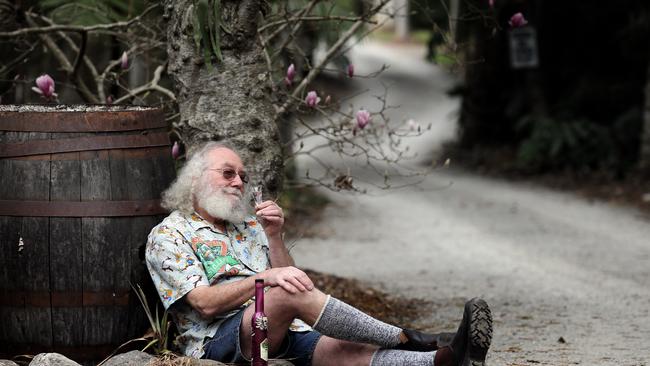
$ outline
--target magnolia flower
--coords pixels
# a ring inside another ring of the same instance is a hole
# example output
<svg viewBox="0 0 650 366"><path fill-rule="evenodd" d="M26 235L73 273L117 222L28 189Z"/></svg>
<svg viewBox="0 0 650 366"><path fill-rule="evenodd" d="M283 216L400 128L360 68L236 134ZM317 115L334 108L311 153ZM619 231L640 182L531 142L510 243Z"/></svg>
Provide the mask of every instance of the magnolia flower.
<svg viewBox="0 0 650 366"><path fill-rule="evenodd" d="M495 1L493 0L489 0L488 3L490 8L494 8L494 5Z"/></svg>
<svg viewBox="0 0 650 366"><path fill-rule="evenodd" d="M284 80L286 85L290 87L296 74L295 68L294 64L292 64L288 67L287 71L286 76Z"/></svg>
<svg viewBox="0 0 650 366"><path fill-rule="evenodd" d="M419 123L418 123L412 119L408 119L410 120L407 120L407 124L410 130L413 131L417 131L419 132L421 128L420 127Z"/></svg>
<svg viewBox="0 0 650 366"><path fill-rule="evenodd" d="M120 62L121 68L125 70L128 69L129 63L128 55L126 51L124 51L121 57Z"/></svg>
<svg viewBox="0 0 650 366"><path fill-rule="evenodd" d="M367 110L361 109L356 113L357 127L360 129L364 129L367 124L371 121L371 116L370 114Z"/></svg>
<svg viewBox="0 0 650 366"><path fill-rule="evenodd" d="M313 108L317 106L321 99L322 98L319 98L316 91L309 91L305 99L305 103L306 103L308 107L312 107Z"/></svg>
<svg viewBox="0 0 650 366"><path fill-rule="evenodd" d="M525 26L529 22L524 18L523 13L520 12L516 13L510 18L509 23L512 28L517 28Z"/></svg>
<svg viewBox="0 0 650 366"><path fill-rule="evenodd" d="M37 87L32 87L32 90L37 93L42 95L46 99L51 99L57 97L57 95L55 92L55 83L53 79L47 74L43 74L36 79L36 83Z"/></svg>
<svg viewBox="0 0 650 366"><path fill-rule="evenodd" d="M175 141L172 147L172 152L171 150L172 157L175 161L180 155L180 145L179 147L178 141Z"/></svg>
<svg viewBox="0 0 650 366"><path fill-rule="evenodd" d="M354 75L354 66L353 64L349 64L347 67L347 74L351 79Z"/></svg>

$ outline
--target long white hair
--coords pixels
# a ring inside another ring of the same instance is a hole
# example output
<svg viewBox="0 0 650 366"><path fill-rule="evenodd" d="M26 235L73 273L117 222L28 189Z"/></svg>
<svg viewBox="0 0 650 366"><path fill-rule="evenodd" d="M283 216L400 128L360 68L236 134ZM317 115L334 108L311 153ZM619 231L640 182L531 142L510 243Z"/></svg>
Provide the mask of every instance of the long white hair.
<svg viewBox="0 0 650 366"><path fill-rule="evenodd" d="M162 193L162 197L161 206L170 211L177 210L189 215L194 212L193 201L194 192L193 189L193 181L201 176L202 172L207 168L207 161L206 157L209 152L218 148L226 148L237 152L233 147L221 142L209 141L198 147L179 171L177 177L167 190Z"/></svg>

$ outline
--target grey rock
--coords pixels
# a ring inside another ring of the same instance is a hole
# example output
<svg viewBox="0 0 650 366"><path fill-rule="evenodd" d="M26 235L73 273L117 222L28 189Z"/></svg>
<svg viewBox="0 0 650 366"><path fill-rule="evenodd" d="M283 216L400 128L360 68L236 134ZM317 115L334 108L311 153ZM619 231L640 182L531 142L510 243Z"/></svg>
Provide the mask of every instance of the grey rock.
<svg viewBox="0 0 650 366"><path fill-rule="evenodd" d="M212 360L200 359L192 359L191 363L190 361L190 366L227 366L227 364ZM293 366L293 364L285 360L269 360L269 366Z"/></svg>
<svg viewBox="0 0 650 366"><path fill-rule="evenodd" d="M294 365L290 362L286 360L277 359L275 360L270 360L269 363L270 366L292 366Z"/></svg>
<svg viewBox="0 0 650 366"><path fill-rule="evenodd" d="M148 364L150 360L154 358L154 356L144 352L134 350L129 352L116 355L107 360L102 366L143 366Z"/></svg>
<svg viewBox="0 0 650 366"><path fill-rule="evenodd" d="M81 365L58 353L42 353L35 356L28 366L81 366Z"/></svg>
<svg viewBox="0 0 650 366"><path fill-rule="evenodd" d="M17 366L19 365L14 362L9 360L4 359L0 359L0 366Z"/></svg>
<svg viewBox="0 0 650 366"><path fill-rule="evenodd" d="M226 364L217 361L204 359L192 359L191 363L190 361L190 366L226 366Z"/></svg>

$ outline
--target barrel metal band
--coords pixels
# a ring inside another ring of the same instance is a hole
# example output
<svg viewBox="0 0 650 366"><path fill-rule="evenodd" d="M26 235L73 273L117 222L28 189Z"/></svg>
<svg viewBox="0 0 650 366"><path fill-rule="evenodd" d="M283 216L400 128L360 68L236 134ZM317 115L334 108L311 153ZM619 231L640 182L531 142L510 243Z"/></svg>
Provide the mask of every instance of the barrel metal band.
<svg viewBox="0 0 650 366"><path fill-rule="evenodd" d="M12 200L0 200L0 216L46 217L118 217L141 216L149 216L163 214L168 212L160 206L160 200L107 201L34 201Z"/></svg>
<svg viewBox="0 0 650 366"><path fill-rule="evenodd" d="M163 111L159 109L152 109L139 111L96 111L84 113L64 112L0 112L0 131L33 132L100 132L140 130L167 127Z"/></svg>
<svg viewBox="0 0 650 366"><path fill-rule="evenodd" d="M99 136L84 137L65 139L43 140L33 140L17 143L0 144L0 158L49 154L72 152L115 149L123 149L147 147L164 146L170 145L169 136L165 133L151 133L144 135L137 134L133 135L121 135Z"/></svg>

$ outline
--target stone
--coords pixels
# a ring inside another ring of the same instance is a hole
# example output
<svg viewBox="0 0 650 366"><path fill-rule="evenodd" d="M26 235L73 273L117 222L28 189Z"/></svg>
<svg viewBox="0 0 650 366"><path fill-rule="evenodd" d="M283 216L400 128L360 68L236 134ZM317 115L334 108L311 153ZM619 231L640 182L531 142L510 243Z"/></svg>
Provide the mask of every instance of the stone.
<svg viewBox="0 0 650 366"><path fill-rule="evenodd" d="M286 360L276 359L272 359L274 360L269 360L269 365L272 366L292 366L294 365L290 362Z"/></svg>
<svg viewBox="0 0 650 366"><path fill-rule="evenodd" d="M154 358L152 355L144 352L134 350L129 352L116 355L107 360L102 366L143 366L148 364L150 360Z"/></svg>
<svg viewBox="0 0 650 366"><path fill-rule="evenodd" d="M58 353L41 353L36 355L33 359L29 364L29 366L81 366L81 365Z"/></svg>
<svg viewBox="0 0 650 366"><path fill-rule="evenodd" d="M4 359L0 359L0 366L17 366L19 365L14 362L9 360Z"/></svg>

